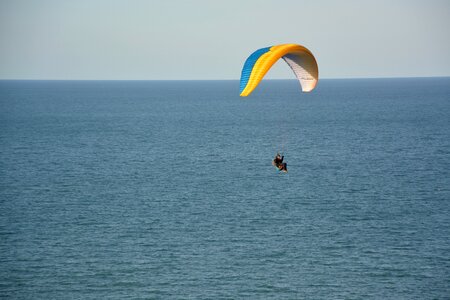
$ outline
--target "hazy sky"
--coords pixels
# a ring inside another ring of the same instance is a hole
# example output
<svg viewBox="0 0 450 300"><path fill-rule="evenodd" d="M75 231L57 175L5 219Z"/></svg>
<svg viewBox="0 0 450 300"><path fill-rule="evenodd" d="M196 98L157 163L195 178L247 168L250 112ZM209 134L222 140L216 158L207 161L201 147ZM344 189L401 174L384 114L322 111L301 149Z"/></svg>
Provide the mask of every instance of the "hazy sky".
<svg viewBox="0 0 450 300"><path fill-rule="evenodd" d="M320 78L423 76L450 76L450 0L351 0L347 1L253 0L200 0L196 1L168 0L153 1L127 0L38 0L0 0L0 79L239 79L242 65L249 54L259 48L281 43L299 43L310 49L318 59ZM294 78L287 65L280 60L265 78Z"/></svg>

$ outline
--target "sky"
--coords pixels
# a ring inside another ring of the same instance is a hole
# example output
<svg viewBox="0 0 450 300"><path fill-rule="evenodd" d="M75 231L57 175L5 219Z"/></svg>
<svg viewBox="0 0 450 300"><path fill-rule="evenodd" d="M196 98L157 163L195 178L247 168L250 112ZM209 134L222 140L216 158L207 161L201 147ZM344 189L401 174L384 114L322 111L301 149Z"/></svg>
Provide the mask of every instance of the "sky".
<svg viewBox="0 0 450 300"><path fill-rule="evenodd" d="M296 43L307 47L317 57L320 78L409 77L450 76L450 0L356 0L336 1L318 0L314 1L288 0L159 0L79 0L75 1L57 0L0 0L0 79L25 79L140 80L239 79L242 66L247 57L256 49L283 43ZM280 60L265 77L269 79L293 78L290 68Z"/></svg>

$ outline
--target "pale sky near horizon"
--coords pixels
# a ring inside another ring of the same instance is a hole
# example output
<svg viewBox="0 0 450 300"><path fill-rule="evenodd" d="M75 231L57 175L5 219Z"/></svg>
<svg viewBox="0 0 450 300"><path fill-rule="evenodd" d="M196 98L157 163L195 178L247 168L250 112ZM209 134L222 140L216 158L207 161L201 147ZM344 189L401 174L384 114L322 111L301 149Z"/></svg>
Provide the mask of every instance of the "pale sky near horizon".
<svg viewBox="0 0 450 300"><path fill-rule="evenodd" d="M126 0L79 0L75 1L57 0L0 0L0 79L105 79L144 80L163 79L238 79L245 59L256 49L282 43L299 43L310 49L318 59L320 78L450 76L450 0L386 0L368 1L364 0L332 1L229 0L225 1L201 0L194 1L172 0L160 1ZM270 79L293 78L289 67L281 61L265 76Z"/></svg>

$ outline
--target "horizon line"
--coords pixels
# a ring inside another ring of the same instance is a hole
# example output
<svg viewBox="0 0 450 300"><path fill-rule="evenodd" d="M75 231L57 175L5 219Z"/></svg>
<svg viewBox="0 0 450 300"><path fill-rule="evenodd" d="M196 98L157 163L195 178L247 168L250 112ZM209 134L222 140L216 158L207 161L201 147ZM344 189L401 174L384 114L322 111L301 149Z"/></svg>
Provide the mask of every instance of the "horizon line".
<svg viewBox="0 0 450 300"><path fill-rule="evenodd" d="M0 78L0 81L238 81L241 79L55 79L49 78L29 79L23 78L25 79L11 78L13 79L4 78ZM380 76L370 77L331 77L319 78L319 80L352 80L379 79L410 79L443 78L449 78L450 75L436 75L431 76L390 76L384 77ZM275 80L273 81L282 80L298 80L294 78L266 78L265 81L270 80Z"/></svg>

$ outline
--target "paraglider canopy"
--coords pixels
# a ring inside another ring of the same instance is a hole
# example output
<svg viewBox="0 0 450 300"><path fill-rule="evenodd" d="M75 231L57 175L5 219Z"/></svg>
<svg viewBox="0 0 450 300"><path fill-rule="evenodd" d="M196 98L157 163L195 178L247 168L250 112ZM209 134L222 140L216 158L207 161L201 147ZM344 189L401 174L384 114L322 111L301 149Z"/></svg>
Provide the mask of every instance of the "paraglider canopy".
<svg viewBox="0 0 450 300"><path fill-rule="evenodd" d="M249 56L244 64L241 74L240 85L240 96L248 96L258 85L265 75L275 63L277 61L281 58L288 64L293 71L296 77L299 81L303 92L308 92L314 89L318 80L318 67L314 56L308 49L300 45L294 44L283 44L274 46L258 49Z"/></svg>

